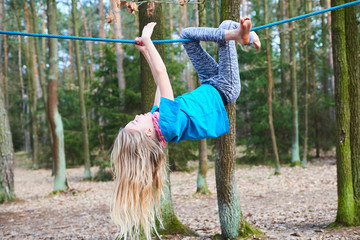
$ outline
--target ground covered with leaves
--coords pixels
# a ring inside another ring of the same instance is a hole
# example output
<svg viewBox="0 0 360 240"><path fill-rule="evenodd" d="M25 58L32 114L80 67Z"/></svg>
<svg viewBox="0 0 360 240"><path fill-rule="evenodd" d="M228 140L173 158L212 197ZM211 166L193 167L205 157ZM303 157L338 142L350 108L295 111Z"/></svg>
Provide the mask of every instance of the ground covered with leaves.
<svg viewBox="0 0 360 240"><path fill-rule="evenodd" d="M306 168L282 166L281 175L273 176L273 169L268 166L238 166L236 172L237 185L244 216L249 223L263 231L265 235L259 239L360 239L360 227L330 229L326 227L335 220L337 205L336 174L335 159L331 158L317 159ZM109 215L109 205L112 188L112 182L100 182L82 181L84 168L68 169L67 176L71 191L56 195L52 194L53 180L51 176L51 170L31 170L18 166L15 170L15 186L17 201L0 205L0 239L115 239L117 230L116 226L111 222ZM192 239L197 240L216 239L215 235L220 234L214 168L208 170L207 182L212 195L195 195L197 171L171 173L171 182L174 207L179 220L197 232L200 237L176 236L163 236L163 239ZM93 168L93 173L97 170Z"/></svg>

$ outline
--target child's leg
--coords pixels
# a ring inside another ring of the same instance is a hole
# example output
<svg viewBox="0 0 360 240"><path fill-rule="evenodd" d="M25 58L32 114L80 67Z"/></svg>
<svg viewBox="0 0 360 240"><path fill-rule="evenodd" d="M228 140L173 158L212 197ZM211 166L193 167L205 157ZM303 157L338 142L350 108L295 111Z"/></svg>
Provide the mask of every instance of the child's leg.
<svg viewBox="0 0 360 240"><path fill-rule="evenodd" d="M218 69L219 71L218 65L214 59L203 49L199 41L214 41L219 40L219 36L224 36L224 30L220 30L215 28L186 28L181 32L180 37L184 38L200 40L196 42L184 42L183 45L185 49L187 54L200 78L201 82L202 82L218 74ZM220 40L223 41L223 39Z"/></svg>
<svg viewBox="0 0 360 240"><path fill-rule="evenodd" d="M239 72L238 59L236 45L235 40L226 41L219 43L219 69L218 76L216 84L217 89L223 92L226 98L228 104L235 102L238 97L240 93L241 87ZM220 29L229 30L233 30L238 28L240 24L234 21L226 20L219 26Z"/></svg>

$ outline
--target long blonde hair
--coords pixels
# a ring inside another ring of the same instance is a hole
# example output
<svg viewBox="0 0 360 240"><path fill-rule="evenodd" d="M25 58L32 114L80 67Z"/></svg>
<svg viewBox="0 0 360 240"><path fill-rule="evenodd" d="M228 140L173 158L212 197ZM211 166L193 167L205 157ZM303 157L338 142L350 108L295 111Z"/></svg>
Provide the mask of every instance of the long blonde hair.
<svg viewBox="0 0 360 240"><path fill-rule="evenodd" d="M165 154L163 149L157 141L149 137L144 133L140 131L129 131L121 128L115 141L111 155L111 159L115 178L115 183L112 197L111 210L111 218L120 228L120 238L138 239L142 229L147 240L150 240L152 228L156 231L156 217L161 224L160 213L160 198L162 194L163 185L166 174L166 165Z"/></svg>

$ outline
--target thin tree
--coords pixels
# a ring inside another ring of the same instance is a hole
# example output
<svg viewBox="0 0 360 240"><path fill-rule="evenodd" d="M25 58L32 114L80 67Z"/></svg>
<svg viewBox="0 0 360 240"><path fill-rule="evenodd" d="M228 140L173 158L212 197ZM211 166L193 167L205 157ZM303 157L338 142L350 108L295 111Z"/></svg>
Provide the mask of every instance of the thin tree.
<svg viewBox="0 0 360 240"><path fill-rule="evenodd" d="M354 205L354 194L351 169L352 169L351 163L350 132L350 117L349 94L349 83L348 66L346 52L345 21L345 9L340 9L332 12L332 30L333 52L334 65L335 87L336 124L337 150L337 174L338 204L336 220L337 223L347 225L353 225L355 216ZM345 0L332 0L332 6L344 4Z"/></svg>
<svg viewBox="0 0 360 240"><path fill-rule="evenodd" d="M87 41L86 44L87 49L88 53L89 54L87 54L90 61L90 67L89 65L90 73L90 79L94 80L94 74L93 57L93 46L92 41ZM92 37L91 33L89 30L89 28L86 19L83 7L84 6L80 5L81 8L80 8L83 21L84 28L85 32L85 36L88 37ZM91 17L91 14L90 15Z"/></svg>
<svg viewBox="0 0 360 240"><path fill-rule="evenodd" d="M295 29L295 22L293 21L289 23L290 45L290 71L291 91L292 113L292 158L291 162L293 166L300 164L299 143L298 117L298 104L296 74L296 62ZM295 13L294 0L289 0L288 5L290 18L295 17Z"/></svg>
<svg viewBox="0 0 360 240"><path fill-rule="evenodd" d="M307 163L308 147L308 109L309 93L308 89L309 83L309 51L310 33L311 29L310 28L310 22L308 18L306 18L305 21L304 43L305 71L305 87L304 108L304 149L302 161L302 167L306 167ZM311 2L310 0L306 0L305 3L305 13L309 13L311 9Z"/></svg>
<svg viewBox="0 0 360 240"><path fill-rule="evenodd" d="M8 117L3 98L3 94L0 85L0 146L0 203L6 202L15 199L14 184L14 175L13 171L14 159L12 139Z"/></svg>
<svg viewBox="0 0 360 240"><path fill-rule="evenodd" d="M25 128L24 133L25 143L25 147L26 151L30 156L31 152L31 145L30 128L28 122L24 122ZM10 5L13 10L13 12L15 16L17 24L17 28L20 32L23 30L21 25L21 21L19 11L16 4L12 1ZM19 45L20 43L21 50L19 50L19 55L21 51L22 52L24 53L25 63L26 66L29 66L28 59L28 53L26 45L23 36L21 36ZM28 99L28 94L27 96L25 87L23 87L22 95L23 107L23 115L29 114L29 107L27 103ZM19 63L20 81L20 85L24 86L23 82L22 79L22 67L21 58L19 58L20 62ZM27 71L30 76L29 70L27 67ZM29 88L28 91L29 93Z"/></svg>
<svg viewBox="0 0 360 240"><path fill-rule="evenodd" d="M245 219L242 212L238 193L236 185L235 172L235 132L236 114L235 103L226 106L226 113L227 111L230 127L230 131L228 134L218 137L216 145L217 145L218 156L215 161L216 184L220 223L223 238L228 239L233 239L241 236L244 237L260 234L260 232L249 225ZM240 17L240 4L241 0L236 0L232 1L228 0L223 0L221 3L221 19L231 19L229 20L239 21Z"/></svg>
<svg viewBox="0 0 360 240"><path fill-rule="evenodd" d="M158 229L160 234L178 234L193 235L194 233L187 227L181 223L175 215L172 200L171 194L170 179L170 174L171 173L167 172L167 180L163 190L165 195L161 199L161 215L164 229ZM141 69L141 101L143 109L141 110L144 112L149 111L152 107L153 100L155 95L156 85L152 77L151 70L144 57L142 55L140 59ZM139 5L139 32L142 32L143 27L150 22L156 22L157 24L153 32L152 36L152 40L163 39L164 35L164 27L162 4L157 3L155 7L154 15L148 16L147 12L147 8L146 4ZM164 45L157 44L156 47L160 55L164 60L165 52Z"/></svg>
<svg viewBox="0 0 360 240"><path fill-rule="evenodd" d="M350 122L350 138L351 154L352 172L355 206L355 214L354 225L360 225L360 82L359 49L359 35L356 5L345 9L345 22L346 30L345 28L346 40L346 52L349 76L349 84ZM347 3L352 1L346 0Z"/></svg>
<svg viewBox="0 0 360 240"><path fill-rule="evenodd" d="M9 100L8 81L8 54L7 35L3 35L3 39L4 43L3 42L4 52L4 67L3 78L0 80L4 81L2 82L4 91L4 102L6 110L7 112L9 109ZM5 8L4 1L2 1L2 8L4 12L2 17L6 16L5 15ZM3 31L6 31L6 23L4 22L3 21L2 26Z"/></svg>
<svg viewBox="0 0 360 240"><path fill-rule="evenodd" d="M47 76L48 78L48 112L48 117L51 126L53 143L52 144L52 153L54 164L55 175L54 186L54 191L62 190L66 190L68 186L66 178L66 166L64 146L64 137L63 126L61 116L58 111L58 44L58 40L54 38L48 38L49 58L49 72ZM47 19L48 33L54 35L58 34L56 25L57 21L56 10L56 0L47 0Z"/></svg>
<svg viewBox="0 0 360 240"><path fill-rule="evenodd" d="M116 53L117 72L118 86L121 91L120 92L120 98L124 97L122 93L123 90L125 90L126 86L125 80L123 63L124 57L124 52L122 48L122 44L120 43L115 43ZM116 0L111 0L113 12L114 14L113 24L114 36L117 39L122 39L122 34L121 17L121 13L120 6L118 5Z"/></svg>
<svg viewBox="0 0 360 240"><path fill-rule="evenodd" d="M211 193L208 188L206 180L207 170L208 157L207 154L207 140L205 139L201 139L203 140L199 140L199 165L197 177L197 188L196 193L205 194L209 194ZM201 0L199 4L198 5L199 27L205 27L206 23L205 8L206 0Z"/></svg>
<svg viewBox="0 0 360 240"><path fill-rule="evenodd" d="M85 103L84 96L84 80L81 73L81 67L80 50L79 41L75 41L75 51L76 65L76 69L79 87L79 101L81 118L82 132L83 149L84 155L84 162L85 166L84 179L90 179L91 177L90 165L89 146L88 134L87 123L87 119ZM72 0L72 10L73 26L74 36L79 36L79 30L77 14L77 10L76 6L77 2L76 0Z"/></svg>
<svg viewBox="0 0 360 240"><path fill-rule="evenodd" d="M267 64L268 78L268 119L273 150L274 156L274 174L280 174L280 164L276 139L275 131L273 121L272 101L273 91L273 83L272 70L271 57L270 38L269 29L267 28L265 29L266 49ZM265 24L269 23L268 22L268 1L264 0L264 12Z"/></svg>
<svg viewBox="0 0 360 240"><path fill-rule="evenodd" d="M7 36L5 35L1 35L0 38L0 87L3 88L4 88L3 83L3 69L2 54L2 42L3 36ZM0 5L0 28L2 29L3 24L4 12L4 0L1 0Z"/></svg>
<svg viewBox="0 0 360 240"><path fill-rule="evenodd" d="M30 108L31 118L31 128L32 150L32 168L37 169L38 167L39 145L38 140L37 105L37 84L35 71L35 67L34 55L35 57L34 49L35 47L33 38L28 38L27 47L28 56L27 67L29 70L27 75L28 79L28 93L31 104L29 104ZM26 0L24 3L24 8L27 32L30 32L30 21L27 2Z"/></svg>
<svg viewBox="0 0 360 240"><path fill-rule="evenodd" d="M281 79L281 99L283 103L286 97L287 87L287 82L286 78L288 69L287 62L288 62L287 58L286 43L286 39L285 35L286 29L286 24L283 24L279 26L280 47L280 59ZM285 0L279 0L278 11L278 20L282 20L286 19L286 11Z"/></svg>

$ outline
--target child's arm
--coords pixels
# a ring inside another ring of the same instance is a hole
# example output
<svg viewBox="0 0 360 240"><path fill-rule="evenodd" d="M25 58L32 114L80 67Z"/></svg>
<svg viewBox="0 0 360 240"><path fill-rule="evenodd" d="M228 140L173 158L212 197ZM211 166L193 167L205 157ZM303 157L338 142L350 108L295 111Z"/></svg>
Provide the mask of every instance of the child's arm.
<svg viewBox="0 0 360 240"><path fill-rule="evenodd" d="M147 50L148 55L149 59L148 61L150 66L152 70L153 75L159 89L161 97L168 98L166 99L174 100L173 91L169 79L165 65L160 55L151 40L151 36L156 23L153 22L146 25L143 30L142 35L142 40Z"/></svg>
<svg viewBox="0 0 360 240"><path fill-rule="evenodd" d="M155 96L154 101L154 105L159 105L160 103L160 95L161 97L160 90L158 84L158 77L153 65L153 63L151 62L149 54L146 47L142 41L142 38L137 38L139 37L135 38L136 43L135 47L142 53L149 65L157 87Z"/></svg>

